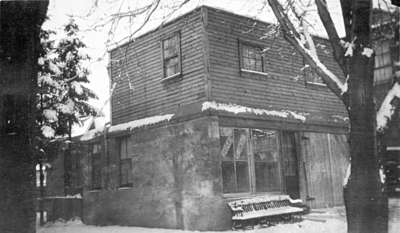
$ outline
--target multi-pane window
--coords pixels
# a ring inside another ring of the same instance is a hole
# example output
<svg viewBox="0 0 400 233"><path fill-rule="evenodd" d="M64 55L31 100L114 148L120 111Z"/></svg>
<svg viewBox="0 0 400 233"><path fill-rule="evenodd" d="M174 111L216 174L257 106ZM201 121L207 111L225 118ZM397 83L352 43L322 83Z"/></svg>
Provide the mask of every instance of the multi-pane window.
<svg viewBox="0 0 400 233"><path fill-rule="evenodd" d="M305 80L307 84L313 84L325 86L326 85L321 77L314 71L310 68L306 68L304 72L305 72Z"/></svg>
<svg viewBox="0 0 400 233"><path fill-rule="evenodd" d="M238 129L222 127L220 130L221 158L223 191L225 193L256 192L279 192L281 189L280 163L278 143L278 132L270 130L244 129Z"/></svg>
<svg viewBox="0 0 400 233"><path fill-rule="evenodd" d="M92 189L100 189L101 187L101 145L98 143L93 143L95 144L91 144L90 148L92 171Z"/></svg>
<svg viewBox="0 0 400 233"><path fill-rule="evenodd" d="M47 177L46 166L45 166L38 164L36 166L36 187L46 187L47 183ZM42 173L42 176L43 182L41 186L41 175Z"/></svg>
<svg viewBox="0 0 400 233"><path fill-rule="evenodd" d="M177 75L181 73L181 68L180 47L180 35L181 34L177 33L171 37L162 41L163 57L163 68L164 78L166 78Z"/></svg>
<svg viewBox="0 0 400 233"><path fill-rule="evenodd" d="M248 143L248 131L244 129L221 128L220 133L221 152L222 162L222 170L223 188L223 192L226 193L249 192L250 191L249 172L249 166L248 149L247 151Z"/></svg>
<svg viewBox="0 0 400 233"><path fill-rule="evenodd" d="M250 45L246 44L241 44L241 69L244 70L256 71L260 72L264 72L264 68L262 50L260 47Z"/></svg>
<svg viewBox="0 0 400 233"><path fill-rule="evenodd" d="M254 164L256 187L255 186L256 192L267 192L280 191L281 187L280 178L279 161L278 138L278 134L276 131L266 130L252 130L251 139L253 146Z"/></svg>
<svg viewBox="0 0 400 233"><path fill-rule="evenodd" d="M391 56L390 45L390 41L386 40L387 41L382 41L376 45L375 50L375 64L374 77L375 83L381 83L390 80L392 75L392 65Z"/></svg>
<svg viewBox="0 0 400 233"><path fill-rule="evenodd" d="M119 143L119 170L120 174L119 178L120 186L123 187L132 186L131 176L132 172L132 164L131 159L128 152L129 150L128 143L128 139L129 138L125 137L124 138L120 138Z"/></svg>

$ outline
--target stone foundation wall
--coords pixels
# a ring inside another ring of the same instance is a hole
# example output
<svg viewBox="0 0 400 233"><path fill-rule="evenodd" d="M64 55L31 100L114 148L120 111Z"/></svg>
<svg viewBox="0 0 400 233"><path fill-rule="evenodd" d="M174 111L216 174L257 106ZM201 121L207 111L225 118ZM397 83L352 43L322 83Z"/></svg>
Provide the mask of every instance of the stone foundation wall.
<svg viewBox="0 0 400 233"><path fill-rule="evenodd" d="M89 224L104 225L109 225L113 224L186 229L195 230L219 230L231 228L230 213L222 197L221 170L219 158L219 140L218 117L203 117L193 120L147 129L142 129L127 135L128 139L128 153L132 161L132 187L119 187L119 148L118 137L109 138L105 151L109 153L103 153L102 158L105 165L102 171L102 190L90 190L90 182L91 166L85 166L84 176L85 183L83 209L84 221ZM90 156L88 156L85 163L90 164Z"/></svg>

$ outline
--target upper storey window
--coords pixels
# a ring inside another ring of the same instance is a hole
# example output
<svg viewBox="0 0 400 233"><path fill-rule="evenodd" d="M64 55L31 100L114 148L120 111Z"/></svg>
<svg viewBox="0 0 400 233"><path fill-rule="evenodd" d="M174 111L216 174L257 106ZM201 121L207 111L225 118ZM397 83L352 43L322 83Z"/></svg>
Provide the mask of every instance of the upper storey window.
<svg viewBox="0 0 400 233"><path fill-rule="evenodd" d="M392 75L392 65L390 47L390 43L387 39L386 41L382 41L376 45L375 52L375 64L374 77L375 83L381 83L390 80Z"/></svg>
<svg viewBox="0 0 400 233"><path fill-rule="evenodd" d="M262 49L259 47L247 44L241 44L241 69L244 70L249 71L264 72L264 65L262 53Z"/></svg>
<svg viewBox="0 0 400 233"><path fill-rule="evenodd" d="M305 68L304 74L305 72L305 78L306 84L312 84L317 85L326 86L326 85L321 77L310 67L306 69Z"/></svg>
<svg viewBox="0 0 400 233"><path fill-rule="evenodd" d="M180 45L180 35L181 34L177 33L172 36L162 41L163 61L163 78L166 79L174 77L180 75L181 71L181 66Z"/></svg>

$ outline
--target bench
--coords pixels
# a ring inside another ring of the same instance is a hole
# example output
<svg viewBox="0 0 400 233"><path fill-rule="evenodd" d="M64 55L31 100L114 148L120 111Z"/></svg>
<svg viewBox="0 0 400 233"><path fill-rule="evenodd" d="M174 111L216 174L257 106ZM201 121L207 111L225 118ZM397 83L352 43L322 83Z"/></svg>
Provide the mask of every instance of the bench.
<svg viewBox="0 0 400 233"><path fill-rule="evenodd" d="M228 206L229 206L232 212L232 223L234 229L243 228L249 226L253 226L257 224L268 225L272 225L276 222L287 221L291 221L295 217L304 212L303 204L301 200L295 200L291 199L288 195L275 195L271 196L263 196L248 198L241 199L228 202Z"/></svg>

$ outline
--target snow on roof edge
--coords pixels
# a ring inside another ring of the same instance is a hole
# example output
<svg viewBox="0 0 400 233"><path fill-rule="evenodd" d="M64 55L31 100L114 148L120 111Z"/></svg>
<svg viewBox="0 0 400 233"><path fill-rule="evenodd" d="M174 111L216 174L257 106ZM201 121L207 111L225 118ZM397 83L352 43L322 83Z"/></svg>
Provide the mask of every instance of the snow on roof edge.
<svg viewBox="0 0 400 233"><path fill-rule="evenodd" d="M116 132L126 130L131 130L145 126L151 125L165 121L170 121L171 119L175 114L166 114L164 115L158 115L139 119L128 122L111 126L108 132Z"/></svg>
<svg viewBox="0 0 400 233"><path fill-rule="evenodd" d="M128 122L110 126L110 127L107 132L115 132L127 130L131 130L142 127L156 124L162 122L166 121L170 121L171 119L175 114L167 114L163 115L157 115L149 117L139 119ZM93 130L89 130L86 134L81 136L80 141L87 141L92 139L99 135L103 131L99 131L95 129Z"/></svg>
<svg viewBox="0 0 400 233"><path fill-rule="evenodd" d="M202 111L205 111L209 109L220 111L224 111L229 112L236 114L243 113L249 113L257 115L266 115L274 117L284 118L288 118L290 117L300 121L305 122L306 120L306 116L310 114L304 112L302 113L289 110L270 110L257 108L253 108L235 104L232 104L218 103L214 101L207 101L202 104Z"/></svg>

